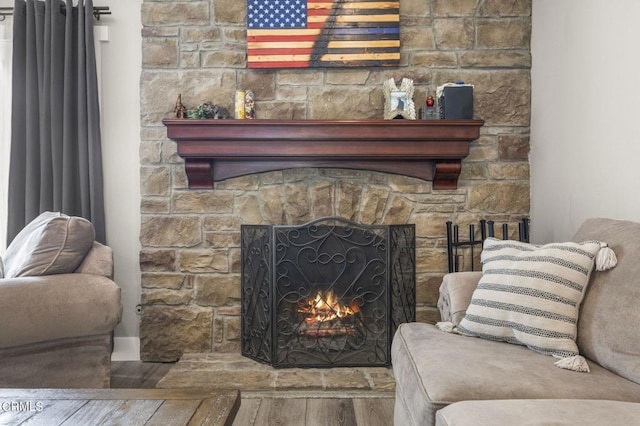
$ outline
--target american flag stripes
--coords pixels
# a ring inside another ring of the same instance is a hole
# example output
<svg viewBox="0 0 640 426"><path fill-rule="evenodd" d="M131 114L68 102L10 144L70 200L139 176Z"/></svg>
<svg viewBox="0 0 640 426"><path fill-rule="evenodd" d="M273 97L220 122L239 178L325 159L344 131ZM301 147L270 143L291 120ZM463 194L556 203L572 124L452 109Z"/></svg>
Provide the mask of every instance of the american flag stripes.
<svg viewBox="0 0 640 426"><path fill-rule="evenodd" d="M399 1L347 0L247 0L247 47L249 68L283 68L381 66L398 66L400 57L399 20Z"/></svg>

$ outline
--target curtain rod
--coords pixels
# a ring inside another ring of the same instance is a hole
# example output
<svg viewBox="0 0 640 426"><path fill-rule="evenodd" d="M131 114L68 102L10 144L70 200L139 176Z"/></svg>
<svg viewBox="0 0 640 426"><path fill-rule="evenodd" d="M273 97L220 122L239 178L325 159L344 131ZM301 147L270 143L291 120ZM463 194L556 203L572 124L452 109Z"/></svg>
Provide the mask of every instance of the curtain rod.
<svg viewBox="0 0 640 426"><path fill-rule="evenodd" d="M110 6L93 6L93 15L96 20L100 20L101 15L111 15ZM6 16L13 15L13 7L0 7L0 21L6 20ZM60 9L64 11L66 8L63 4Z"/></svg>

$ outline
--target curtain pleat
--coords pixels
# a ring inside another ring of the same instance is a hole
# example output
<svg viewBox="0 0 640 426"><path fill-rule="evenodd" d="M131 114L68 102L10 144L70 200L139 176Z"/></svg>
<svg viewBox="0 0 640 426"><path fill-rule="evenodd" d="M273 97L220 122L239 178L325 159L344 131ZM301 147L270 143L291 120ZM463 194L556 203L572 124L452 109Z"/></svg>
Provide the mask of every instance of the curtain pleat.
<svg viewBox="0 0 640 426"><path fill-rule="evenodd" d="M49 210L87 218L95 225L97 241L105 242L102 161L97 77L93 35L93 5L91 0L80 0L77 7L69 0L14 0L12 133L9 187L7 241L10 242L21 229L41 212Z"/></svg>
<svg viewBox="0 0 640 426"><path fill-rule="evenodd" d="M21 229L27 219L26 193L28 185L27 178L27 135L26 116L34 111L27 111L28 82L35 77L29 73L27 65L27 33L32 30L33 25L28 25L27 14L27 4L16 1L14 7L13 43L12 64L12 112L11 125L12 131L11 135L10 166L10 182L8 194L7 241L7 246L14 238L17 230ZM23 141L17 143L12 141Z"/></svg>
<svg viewBox="0 0 640 426"><path fill-rule="evenodd" d="M11 84L12 40L13 16L8 16L4 20L0 19L0 91L2 94L0 97L0 223L4 225L0 229L0 253L4 253L6 246L6 236L8 185L9 167L10 161L11 95L12 90Z"/></svg>
<svg viewBox="0 0 640 426"><path fill-rule="evenodd" d="M88 181L89 207L92 217L96 217L95 211L102 214L100 220L103 226L96 233L101 242L106 239L104 222L103 171L101 147L101 141L100 122L98 78L96 64L94 32L92 27L93 17L93 5L92 0L85 0L83 14L85 21L84 27L90 29L85 31L85 45L92 46L92 49L85 49L86 56L85 60L86 78L87 122L87 129Z"/></svg>

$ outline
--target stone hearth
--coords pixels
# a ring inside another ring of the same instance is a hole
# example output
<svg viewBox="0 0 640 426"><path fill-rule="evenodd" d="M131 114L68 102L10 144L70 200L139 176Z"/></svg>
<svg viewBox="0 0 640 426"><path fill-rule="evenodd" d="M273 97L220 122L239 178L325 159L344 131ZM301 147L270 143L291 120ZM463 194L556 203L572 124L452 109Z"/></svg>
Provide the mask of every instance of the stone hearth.
<svg viewBox="0 0 640 426"><path fill-rule="evenodd" d="M158 384L158 388L188 388L239 389L245 396L247 392L260 393L287 392L287 397L292 397L297 391L307 396L311 395L336 397L363 394L370 396L394 397L395 381L391 368L381 367L339 368L326 369L302 368L294 368L279 370L246 358L239 357L235 354L201 354L185 354Z"/></svg>

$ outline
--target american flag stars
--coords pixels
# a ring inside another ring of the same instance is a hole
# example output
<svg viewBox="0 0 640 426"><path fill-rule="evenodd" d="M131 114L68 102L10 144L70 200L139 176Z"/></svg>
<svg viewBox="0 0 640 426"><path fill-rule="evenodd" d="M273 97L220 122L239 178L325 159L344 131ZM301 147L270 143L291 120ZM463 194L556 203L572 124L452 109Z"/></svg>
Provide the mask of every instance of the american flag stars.
<svg viewBox="0 0 640 426"><path fill-rule="evenodd" d="M248 0L247 5L247 22L248 28L253 29L286 28L306 28L307 24L307 4L306 0Z"/></svg>

